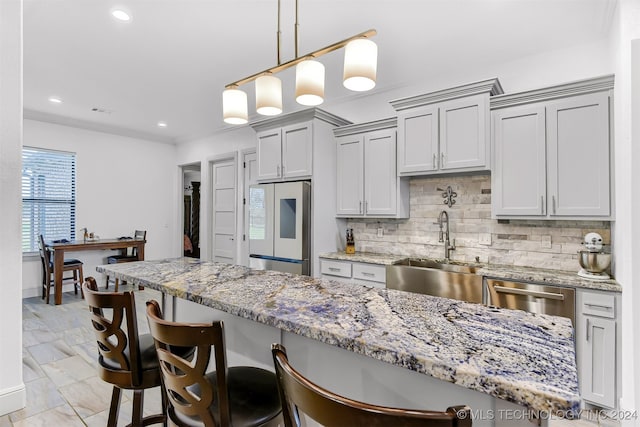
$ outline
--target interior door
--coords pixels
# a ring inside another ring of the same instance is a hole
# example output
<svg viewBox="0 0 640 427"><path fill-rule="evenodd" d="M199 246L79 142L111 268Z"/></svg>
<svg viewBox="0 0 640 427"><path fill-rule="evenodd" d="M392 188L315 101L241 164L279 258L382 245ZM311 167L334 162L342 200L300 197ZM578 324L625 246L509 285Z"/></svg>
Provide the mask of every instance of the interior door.
<svg viewBox="0 0 640 427"><path fill-rule="evenodd" d="M212 163L213 221L213 246L212 261L234 264L236 260L236 172L235 159L227 159L218 161Z"/></svg>
<svg viewBox="0 0 640 427"><path fill-rule="evenodd" d="M249 230L250 232L249 220L250 204L249 206L250 186L257 184L257 160L256 151L246 152L243 155L243 201L242 205L243 211L243 234L241 244L241 257L240 264L248 266L249 264Z"/></svg>

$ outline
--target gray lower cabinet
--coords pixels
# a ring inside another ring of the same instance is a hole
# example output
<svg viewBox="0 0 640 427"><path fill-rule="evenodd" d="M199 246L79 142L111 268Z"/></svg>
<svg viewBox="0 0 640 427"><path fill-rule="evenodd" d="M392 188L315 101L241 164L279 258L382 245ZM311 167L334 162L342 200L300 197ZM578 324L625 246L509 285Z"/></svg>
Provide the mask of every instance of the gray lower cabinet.
<svg viewBox="0 0 640 427"><path fill-rule="evenodd" d="M576 323L576 347L580 388L581 395L586 402L598 406L608 408L616 408L617 384L619 380L617 376L618 356L615 343L619 342L618 337L616 311L616 295L602 292L579 290L577 302L578 313Z"/></svg>
<svg viewBox="0 0 640 427"><path fill-rule="evenodd" d="M491 99L493 126L492 138L494 158L492 170L492 213L495 218L514 219L536 218L541 219L613 219L611 182L611 143L610 132L612 76L529 92L498 96Z"/></svg>
<svg viewBox="0 0 640 427"><path fill-rule="evenodd" d="M341 261L321 258L320 263L321 277L333 280L336 280L347 283L357 283L368 286L379 288L386 288L386 267L382 265L348 261Z"/></svg>

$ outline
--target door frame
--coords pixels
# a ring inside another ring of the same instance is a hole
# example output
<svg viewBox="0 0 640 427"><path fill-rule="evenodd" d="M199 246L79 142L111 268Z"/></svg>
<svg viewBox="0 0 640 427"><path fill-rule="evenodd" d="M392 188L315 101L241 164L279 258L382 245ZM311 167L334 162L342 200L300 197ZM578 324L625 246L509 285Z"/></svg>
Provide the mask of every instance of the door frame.
<svg viewBox="0 0 640 427"><path fill-rule="evenodd" d="M223 162L232 161L234 166L234 185L235 189L234 194L234 203L236 207L236 214L234 218L234 231L235 253L235 263L238 259L238 206L238 152L236 151L213 156L207 158L207 174L206 181L208 188L206 192L207 196L206 207L206 212L207 234L206 238L207 248L206 255L201 250L201 259L205 259L209 261L213 261L215 248L214 239L214 232L215 228L214 217L214 209L213 170L215 164ZM204 176L201 181L204 181Z"/></svg>
<svg viewBox="0 0 640 427"><path fill-rule="evenodd" d="M201 248L202 251L204 245L202 243L203 230L202 226L203 202L202 198L203 182L204 175L202 169L202 162L196 161L178 165L179 177L178 181L179 185L178 190L178 204L179 208L177 214L178 223L177 234L177 239L179 250L177 254L178 257L182 257L184 252L184 243L183 239L184 233L183 227L184 223L184 212L183 205L184 201L183 196L185 185L184 174L185 176L185 171L192 170L196 165L200 173L201 191L200 220L201 226L199 235ZM202 258L202 253L200 255Z"/></svg>
<svg viewBox="0 0 640 427"><path fill-rule="evenodd" d="M256 148L250 148L248 149L241 150L240 154L243 167L239 169L239 174L241 185L242 196L238 200L242 217L240 224L238 235L243 237L240 240L238 258L237 257L238 263L248 266L249 264L249 240L247 235L248 233L248 219L249 211L246 202L248 196L246 192L247 188L247 181L246 158L250 155L255 155L257 160L257 152Z"/></svg>

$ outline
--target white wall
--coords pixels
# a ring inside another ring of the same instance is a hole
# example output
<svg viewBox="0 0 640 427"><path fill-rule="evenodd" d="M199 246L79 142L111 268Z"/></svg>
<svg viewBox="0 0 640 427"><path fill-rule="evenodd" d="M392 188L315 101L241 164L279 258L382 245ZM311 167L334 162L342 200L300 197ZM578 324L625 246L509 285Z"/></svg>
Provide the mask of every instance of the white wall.
<svg viewBox="0 0 640 427"><path fill-rule="evenodd" d="M640 199L640 174L637 167L640 157L638 146L640 139L638 124L640 109L638 101L640 81L640 49L637 48L632 56L632 40L640 37L640 4L633 0L621 0L618 5L610 40L612 62L615 67L616 79L614 91L615 139L616 220L613 227L614 255L614 272L618 281L623 285L621 347L622 375L622 385L621 407L628 410L640 408L640 363L637 356L640 346L640 339L638 335L640 317L637 308L640 303L640 291L634 289L633 284L640 282L640 272L632 267L640 255L640 227L637 222Z"/></svg>
<svg viewBox="0 0 640 427"><path fill-rule="evenodd" d="M155 259L177 255L182 241L176 239L177 214L182 205L174 202L176 198L176 181L180 179L175 166L175 146L166 144L31 120L24 120L24 145L67 151L76 153L76 176L77 190L76 231L83 227L103 238L112 238L132 235L135 229L147 230L146 259ZM37 295L40 291L41 270L39 258L25 259L23 266L23 296ZM84 261L84 275L96 275L95 266L105 264L105 258L113 251L93 251L68 254ZM179 232L181 238L182 228L180 224Z"/></svg>
<svg viewBox="0 0 640 427"><path fill-rule="evenodd" d="M0 190L0 278L1 295L0 301L0 416L24 407L26 403L26 393L22 378L22 320L20 255L21 251L21 198L20 194L21 172L22 116L22 2L18 0L2 0L0 4Z"/></svg>

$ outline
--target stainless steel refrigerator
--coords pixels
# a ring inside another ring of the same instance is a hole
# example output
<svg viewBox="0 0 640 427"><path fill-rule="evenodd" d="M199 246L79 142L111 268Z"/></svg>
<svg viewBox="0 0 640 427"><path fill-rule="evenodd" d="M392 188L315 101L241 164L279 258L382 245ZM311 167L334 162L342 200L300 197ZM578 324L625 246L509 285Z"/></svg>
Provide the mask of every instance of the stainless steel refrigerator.
<svg viewBox="0 0 640 427"><path fill-rule="evenodd" d="M262 184L250 186L249 201L249 265L253 268L281 271L305 275L310 275L310 181L305 181Z"/></svg>

